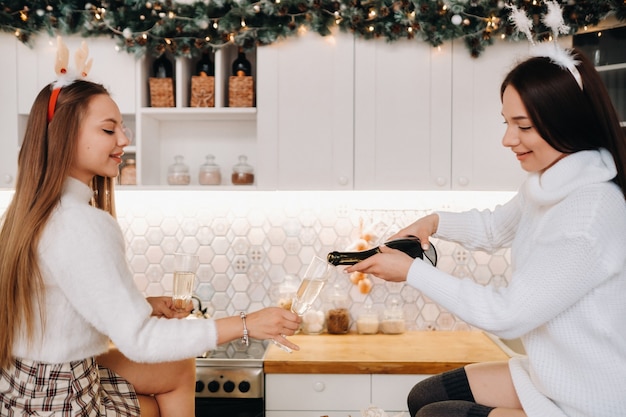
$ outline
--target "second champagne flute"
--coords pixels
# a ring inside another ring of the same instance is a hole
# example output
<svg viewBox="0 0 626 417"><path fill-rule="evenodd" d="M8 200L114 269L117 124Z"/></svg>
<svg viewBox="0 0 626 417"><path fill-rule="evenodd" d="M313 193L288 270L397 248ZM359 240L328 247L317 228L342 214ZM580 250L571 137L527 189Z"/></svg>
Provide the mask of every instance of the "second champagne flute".
<svg viewBox="0 0 626 417"><path fill-rule="evenodd" d="M307 269L300 285L292 302L291 311L301 316L311 307L317 298L328 279L331 270L329 263L318 257L314 256ZM273 343L287 352L293 352L290 348L272 339Z"/></svg>

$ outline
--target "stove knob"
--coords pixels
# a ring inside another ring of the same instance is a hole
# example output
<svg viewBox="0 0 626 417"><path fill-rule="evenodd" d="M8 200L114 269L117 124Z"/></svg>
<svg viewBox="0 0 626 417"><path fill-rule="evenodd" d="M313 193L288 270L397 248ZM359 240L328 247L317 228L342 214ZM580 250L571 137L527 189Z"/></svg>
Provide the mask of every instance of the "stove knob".
<svg viewBox="0 0 626 417"><path fill-rule="evenodd" d="M226 381L223 386L224 391L229 393L234 391L235 387L235 384L231 381Z"/></svg>
<svg viewBox="0 0 626 417"><path fill-rule="evenodd" d="M219 390L220 386L219 382L218 382L214 380L207 384L208 390L213 393L217 392Z"/></svg>
<svg viewBox="0 0 626 417"><path fill-rule="evenodd" d="M240 392L245 393L249 391L251 387L250 382L246 381L243 381L239 383L238 387Z"/></svg>
<svg viewBox="0 0 626 417"><path fill-rule="evenodd" d="M202 392L204 389L205 384L201 381L196 381L195 390L196 393Z"/></svg>

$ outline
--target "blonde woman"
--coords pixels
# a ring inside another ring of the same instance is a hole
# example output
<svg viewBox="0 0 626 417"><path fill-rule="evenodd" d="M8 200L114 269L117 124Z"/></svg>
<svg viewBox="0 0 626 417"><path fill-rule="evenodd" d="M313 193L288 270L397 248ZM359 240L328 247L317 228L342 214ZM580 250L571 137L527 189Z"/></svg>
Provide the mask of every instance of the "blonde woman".
<svg viewBox="0 0 626 417"><path fill-rule="evenodd" d="M170 307L163 299L146 300L136 288L125 255L124 239L114 216L112 179L117 175L124 148L129 143L118 107L102 85L82 80L74 80L64 86L48 85L41 90L32 107L18 162L18 174L14 197L4 216L0 233L0 376L0 414L11 416L33 413L58 416L149 416L194 417L194 357L223 343L241 338L274 339L294 349L298 347L283 337L294 334L300 320L295 314L280 308L268 308L245 315L213 320L178 320L169 313ZM120 350L108 352L110 340ZM175 376L170 381L157 375Z"/></svg>

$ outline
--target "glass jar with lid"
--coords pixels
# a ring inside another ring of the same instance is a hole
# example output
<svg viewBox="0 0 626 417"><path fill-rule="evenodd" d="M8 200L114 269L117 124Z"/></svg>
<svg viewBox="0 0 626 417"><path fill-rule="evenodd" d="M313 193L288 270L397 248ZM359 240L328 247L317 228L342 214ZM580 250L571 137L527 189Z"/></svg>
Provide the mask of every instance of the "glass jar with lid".
<svg viewBox="0 0 626 417"><path fill-rule="evenodd" d="M124 166L121 168L120 177L120 185L136 185L136 164L135 159L129 158L125 160Z"/></svg>
<svg viewBox="0 0 626 417"><path fill-rule="evenodd" d="M380 330L385 334L401 334L405 332L406 325L401 300L397 297L393 297L388 300L386 309L384 310L383 317L380 323Z"/></svg>
<svg viewBox="0 0 626 417"><path fill-rule="evenodd" d="M348 298L346 293L342 291L338 285L335 285L329 296L329 300L332 306L326 313L326 326L328 334L344 334L348 333L350 326L350 315L348 307Z"/></svg>
<svg viewBox="0 0 626 417"><path fill-rule="evenodd" d="M206 156L205 163L200 166L199 171L198 178L199 184L204 185L217 185L221 184L221 173L219 165L215 164L215 156L210 154Z"/></svg>
<svg viewBox="0 0 626 417"><path fill-rule="evenodd" d="M233 172L231 178L233 185L249 185L254 183L254 171L252 166L247 163L247 156L241 155L239 157L239 161L233 168Z"/></svg>
<svg viewBox="0 0 626 417"><path fill-rule="evenodd" d="M364 306L358 317L356 322L357 332L360 334L374 334L378 333L379 327L379 316L370 303L364 304Z"/></svg>
<svg viewBox="0 0 626 417"><path fill-rule="evenodd" d="M190 182L190 177L189 168L184 162L184 157L180 155L176 155L174 158L176 162L168 167L168 175L167 179L169 185L188 185Z"/></svg>

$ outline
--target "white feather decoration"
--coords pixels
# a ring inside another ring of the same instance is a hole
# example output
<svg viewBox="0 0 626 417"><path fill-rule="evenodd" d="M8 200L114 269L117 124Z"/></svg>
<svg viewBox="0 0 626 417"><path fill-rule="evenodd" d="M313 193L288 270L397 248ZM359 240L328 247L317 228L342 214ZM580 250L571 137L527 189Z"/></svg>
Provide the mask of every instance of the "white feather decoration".
<svg viewBox="0 0 626 417"><path fill-rule="evenodd" d="M569 34L570 27L565 24L560 5L555 1L547 1L546 4L549 11L542 17L542 21L549 29L550 27L555 41L559 34Z"/></svg>
<svg viewBox="0 0 626 417"><path fill-rule="evenodd" d="M524 33L530 43L534 46L534 42L532 34L532 30L533 24L531 19L524 11L519 9L516 5L506 5L511 11L509 19L514 25L519 32Z"/></svg>

